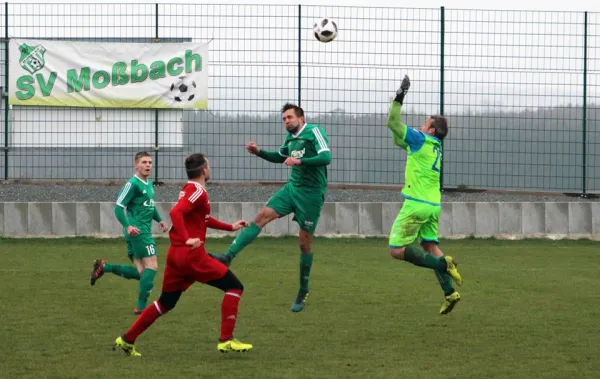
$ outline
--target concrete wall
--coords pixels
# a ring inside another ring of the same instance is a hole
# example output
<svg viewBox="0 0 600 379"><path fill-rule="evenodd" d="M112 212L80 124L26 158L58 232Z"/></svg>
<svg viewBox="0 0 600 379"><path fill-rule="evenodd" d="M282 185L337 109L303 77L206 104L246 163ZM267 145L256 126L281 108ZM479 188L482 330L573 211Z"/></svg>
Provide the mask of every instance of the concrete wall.
<svg viewBox="0 0 600 379"><path fill-rule="evenodd" d="M530 237L553 238L585 238L600 239L600 202L524 203L456 203L444 203L440 223L440 236L447 238L481 237L516 238ZM102 237L121 236L121 229L113 214L113 203L58 203L7 203L0 203L0 236L15 237L97 236ZM316 234L330 236L386 236L402 203L325 203ZM252 220L264 203L212 203L212 216L231 222L241 218ZM262 234L266 236L297 235L298 225L288 216L267 225ZM162 216L168 220L168 212L174 203L156 203ZM233 235L222 231L209 230L209 235Z"/></svg>

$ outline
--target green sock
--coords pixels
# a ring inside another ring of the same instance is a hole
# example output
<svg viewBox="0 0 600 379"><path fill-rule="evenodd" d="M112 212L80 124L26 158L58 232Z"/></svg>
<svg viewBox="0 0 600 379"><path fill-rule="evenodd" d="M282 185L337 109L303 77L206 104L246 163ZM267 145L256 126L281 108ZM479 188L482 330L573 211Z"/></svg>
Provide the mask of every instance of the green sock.
<svg viewBox="0 0 600 379"><path fill-rule="evenodd" d="M410 245L405 248L404 255L404 260L413 264L417 266L430 268L431 269L443 271L445 274L446 268L446 263L444 259L439 257L436 257L426 252L420 248L414 245Z"/></svg>
<svg viewBox="0 0 600 379"><path fill-rule="evenodd" d="M135 266L106 263L104 265L104 271L109 272L127 279L133 279L140 280L140 275Z"/></svg>
<svg viewBox="0 0 600 379"><path fill-rule="evenodd" d="M156 270L146 268L142 273L140 280L139 287L139 293L137 305L137 309L141 310L145 308L151 291L154 285L154 279L156 274Z"/></svg>
<svg viewBox="0 0 600 379"><path fill-rule="evenodd" d="M444 292L444 295L447 296L453 293L454 292L453 283L451 277L444 271L446 270L442 270L437 269L435 272L436 277L439 281L440 285Z"/></svg>
<svg viewBox="0 0 600 379"><path fill-rule="evenodd" d="M300 254L300 265L299 269L300 279L300 290L308 292L309 290L309 280L310 272L313 260L313 253L309 253L305 254Z"/></svg>
<svg viewBox="0 0 600 379"><path fill-rule="evenodd" d="M241 231L233 242L229 247L226 253L229 256L235 258L238 253L249 244L253 242L260 233L262 229L253 222L251 222L249 226L245 228Z"/></svg>

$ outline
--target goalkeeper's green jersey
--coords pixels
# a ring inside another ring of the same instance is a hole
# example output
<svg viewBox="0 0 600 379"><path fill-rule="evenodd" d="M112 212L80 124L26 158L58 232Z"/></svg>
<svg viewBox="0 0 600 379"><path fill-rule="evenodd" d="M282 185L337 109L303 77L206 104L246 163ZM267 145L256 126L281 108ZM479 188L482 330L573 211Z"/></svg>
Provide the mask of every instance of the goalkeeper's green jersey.
<svg viewBox="0 0 600 379"><path fill-rule="evenodd" d="M320 126L316 124L305 124L296 135L289 133L279 150L279 154L284 157L303 158L313 158L325 152L330 152L327 134L324 129ZM297 187L310 187L325 191L328 183L327 165L316 165L303 164L301 165L292 166L289 178L289 182Z"/></svg>
<svg viewBox="0 0 600 379"><path fill-rule="evenodd" d="M151 180L144 181L136 176L133 176L122 188L119 193L116 203L119 206L126 209L127 219L130 225L137 227L140 231L140 235L151 234L151 229L155 211L155 201L153 184ZM126 230L124 230L125 237L130 238Z"/></svg>
<svg viewBox="0 0 600 379"><path fill-rule="evenodd" d="M393 134L394 143L407 151L407 160L405 170L405 183L401 194L406 198L434 205L440 205L441 201L440 180L440 169L442 157L442 148L441 141L435 137L426 134L408 127L401 122L401 105L394 101L392 104L388 118L388 127L392 130Z"/></svg>

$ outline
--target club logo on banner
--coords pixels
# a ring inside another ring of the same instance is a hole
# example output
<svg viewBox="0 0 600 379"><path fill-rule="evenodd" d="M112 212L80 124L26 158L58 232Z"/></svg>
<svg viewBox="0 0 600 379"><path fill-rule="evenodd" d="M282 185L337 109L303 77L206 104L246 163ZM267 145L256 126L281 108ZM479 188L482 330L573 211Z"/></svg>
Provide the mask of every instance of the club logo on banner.
<svg viewBox="0 0 600 379"><path fill-rule="evenodd" d="M21 67L27 71L32 74L39 70L43 68L44 64L44 56L45 50L42 45L33 46L29 46L26 44L22 44L19 48L21 55L19 61Z"/></svg>
<svg viewBox="0 0 600 379"><path fill-rule="evenodd" d="M9 105L77 107L136 108L167 108L208 109L208 45L199 43L105 43L11 39L9 43Z"/></svg>

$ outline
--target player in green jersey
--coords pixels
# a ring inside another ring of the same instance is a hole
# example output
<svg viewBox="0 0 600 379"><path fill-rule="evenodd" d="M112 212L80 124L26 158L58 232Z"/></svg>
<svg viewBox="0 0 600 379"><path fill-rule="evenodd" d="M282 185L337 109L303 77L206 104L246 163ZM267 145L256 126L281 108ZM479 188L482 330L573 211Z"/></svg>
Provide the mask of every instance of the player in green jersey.
<svg viewBox="0 0 600 379"><path fill-rule="evenodd" d="M452 278L458 285L462 285L462 280L453 258L443 254L439 247L438 226L441 209L440 170L442 155L442 141L448 133L447 120L442 116L430 116L418 130L414 130L401 122L401 111L404 98L410 87L410 77L405 76L390 108L386 125L391 131L394 144L407 151L407 159L405 171L405 183L401 195L406 199L392 226L389 238L390 253L393 258L406 261L418 266L433 269L444 292L445 300L440 311L441 315L449 313L460 299L460 294L453 289ZM413 243L416 239L420 242L423 249Z"/></svg>
<svg viewBox="0 0 600 379"><path fill-rule="evenodd" d="M245 146L248 152L274 163L283 163L292 167L288 182L274 194L249 226L243 229L230 246L225 254L210 254L227 265L230 265L232 261L242 249L256 239L264 226L276 219L294 213L293 220L297 222L300 228L299 233L300 258L299 273L299 290L292 306L292 311L298 312L304 309L309 291L309 278L313 260L312 238L316 229L325 198L328 180L327 167L331 161L331 154L327 134L320 125L306 123L303 109L293 104L286 103L281 110L283 123L288 133L279 151L266 151L259 148L256 143L250 142Z"/></svg>
<svg viewBox="0 0 600 379"><path fill-rule="evenodd" d="M92 286L106 271L127 279L134 279L139 280L138 298L134 314L140 314L146 306L151 291L154 285L154 279L158 268L156 243L151 231L152 221L158 222L160 231L168 231L168 225L163 220L155 206L153 182L148 179L152 166L152 157L146 152L138 152L135 157L135 165L136 173L120 190L114 209L115 216L122 226L127 246L127 256L136 266L109 263L102 259L97 259L94 264L90 280Z"/></svg>

